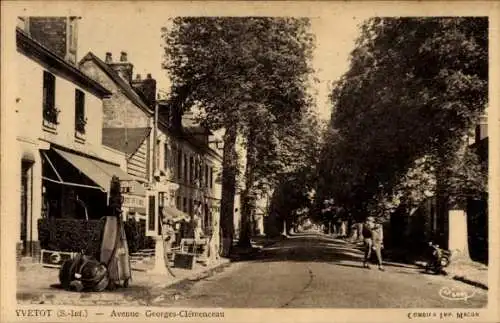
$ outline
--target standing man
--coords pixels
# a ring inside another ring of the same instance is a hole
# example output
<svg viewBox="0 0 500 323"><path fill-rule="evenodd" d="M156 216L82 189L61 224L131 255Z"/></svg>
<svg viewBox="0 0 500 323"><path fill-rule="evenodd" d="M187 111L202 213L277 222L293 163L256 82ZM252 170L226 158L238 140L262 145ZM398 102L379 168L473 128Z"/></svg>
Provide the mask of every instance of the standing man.
<svg viewBox="0 0 500 323"><path fill-rule="evenodd" d="M383 243L383 228L381 224L375 222L374 217L367 217L363 226L362 234L363 234L365 249L363 267L369 269L370 267L369 263L371 256L372 249L374 250L377 258L378 266L378 270L384 271L383 263L382 258L381 251Z"/></svg>

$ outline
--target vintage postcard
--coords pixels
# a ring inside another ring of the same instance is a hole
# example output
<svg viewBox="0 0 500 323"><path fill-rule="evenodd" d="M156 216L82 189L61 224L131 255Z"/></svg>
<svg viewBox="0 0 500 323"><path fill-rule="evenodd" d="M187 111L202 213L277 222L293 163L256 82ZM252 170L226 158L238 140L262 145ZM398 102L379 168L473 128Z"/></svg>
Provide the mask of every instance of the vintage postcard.
<svg viewBox="0 0 500 323"><path fill-rule="evenodd" d="M1 16L1 156L1 322L406 322L498 322L499 199L499 50L500 4L492 1L348 2L330 1L3 1Z"/></svg>

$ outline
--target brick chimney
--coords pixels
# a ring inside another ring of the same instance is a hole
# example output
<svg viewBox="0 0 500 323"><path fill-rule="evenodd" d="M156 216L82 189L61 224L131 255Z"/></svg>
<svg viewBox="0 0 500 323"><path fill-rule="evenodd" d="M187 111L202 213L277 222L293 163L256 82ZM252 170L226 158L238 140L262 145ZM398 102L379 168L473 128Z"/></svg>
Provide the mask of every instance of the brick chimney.
<svg viewBox="0 0 500 323"><path fill-rule="evenodd" d="M152 78L152 75L148 73L145 79L142 79L141 75L137 74L135 79L131 83L134 89L141 97L148 107L153 109L156 102L156 80Z"/></svg>
<svg viewBox="0 0 500 323"><path fill-rule="evenodd" d="M123 78L127 83L128 84L130 84L132 80L133 68L133 64L129 63L128 61L127 52L122 51L120 57L120 61L118 62L113 62L112 59L111 53L107 53L106 56L105 62Z"/></svg>
<svg viewBox="0 0 500 323"><path fill-rule="evenodd" d="M105 63L110 64L108 63L112 63L112 54L111 52L107 52L105 58Z"/></svg>
<svg viewBox="0 0 500 323"><path fill-rule="evenodd" d="M77 61L78 25L78 21L81 17L71 16L69 17L24 17L24 22L27 30L31 38L38 42L58 56L67 61L75 65Z"/></svg>

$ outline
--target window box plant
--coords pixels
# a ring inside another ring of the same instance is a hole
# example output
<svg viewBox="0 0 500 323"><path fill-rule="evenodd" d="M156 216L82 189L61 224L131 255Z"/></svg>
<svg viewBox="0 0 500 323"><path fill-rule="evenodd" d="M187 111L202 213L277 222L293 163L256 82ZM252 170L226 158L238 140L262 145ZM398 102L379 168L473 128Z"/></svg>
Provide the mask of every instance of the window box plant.
<svg viewBox="0 0 500 323"><path fill-rule="evenodd" d="M86 131L87 118L83 116L77 116L75 119L75 137L80 140L85 140L86 136L85 137Z"/></svg>
<svg viewBox="0 0 500 323"><path fill-rule="evenodd" d="M57 125L59 124L58 117L60 110L54 107L52 107L44 106L43 111L43 126L47 128L52 130L56 129Z"/></svg>

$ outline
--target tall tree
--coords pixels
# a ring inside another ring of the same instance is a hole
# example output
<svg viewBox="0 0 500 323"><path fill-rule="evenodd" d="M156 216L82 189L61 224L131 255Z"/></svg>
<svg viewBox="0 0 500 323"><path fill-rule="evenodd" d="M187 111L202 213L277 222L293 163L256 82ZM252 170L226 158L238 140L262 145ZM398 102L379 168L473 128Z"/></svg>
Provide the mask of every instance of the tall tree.
<svg viewBox="0 0 500 323"><path fill-rule="evenodd" d="M244 135L246 150L245 184L242 193L242 222L243 234L239 242L249 245L248 222L253 209L261 174L258 170L267 160L259 158L259 153L273 147L274 139L273 132L296 119L311 102L306 90L310 69L309 62L312 51L312 37L308 30L309 23L307 19L290 18L248 17L244 18L228 17L215 18L201 17L182 17L173 19L173 27L164 31L165 47L165 68L169 70L172 81L171 100L186 109L199 105L204 112L200 119L211 129L225 129L224 144L221 218L221 227L226 243L231 247L233 236L233 213L236 178L239 168L235 146L238 134Z"/></svg>
<svg viewBox="0 0 500 323"><path fill-rule="evenodd" d="M325 156L335 159L325 171L329 176L340 180L347 188L340 191L334 188L333 193L339 195L348 204L366 212L370 209L378 209L370 202L374 199L390 201L409 179L409 172L416 167L415 162L424 158L432 165L437 178L438 191L449 207L463 210L463 204L466 198L485 190L485 177L471 151L466 149L468 136L487 106L488 74L488 19L483 17L457 17L453 18L372 18L362 25L361 34L352 53L350 70L338 81L332 95L333 107L332 126L335 130L336 139L326 150ZM453 245L453 241L468 240L453 227L450 232L450 247L466 253L466 245ZM466 221L463 211L459 221ZM416 185L406 185L407 189L414 189Z"/></svg>

